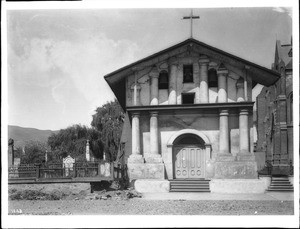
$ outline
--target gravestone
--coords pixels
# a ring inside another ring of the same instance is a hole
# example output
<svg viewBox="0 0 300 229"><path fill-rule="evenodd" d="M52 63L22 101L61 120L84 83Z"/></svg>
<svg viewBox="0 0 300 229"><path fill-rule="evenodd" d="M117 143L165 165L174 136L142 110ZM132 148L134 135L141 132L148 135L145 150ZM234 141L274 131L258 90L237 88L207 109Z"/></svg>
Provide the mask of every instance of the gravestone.
<svg viewBox="0 0 300 229"><path fill-rule="evenodd" d="M89 163L90 159L90 151L89 140L87 140L86 147L86 159Z"/></svg>
<svg viewBox="0 0 300 229"><path fill-rule="evenodd" d="M63 159L63 168L65 168L65 175L68 176L69 176L69 172L72 171L73 171L73 166L75 162L75 159L73 158L69 155L67 157Z"/></svg>
<svg viewBox="0 0 300 229"><path fill-rule="evenodd" d="M100 175L106 177L110 177L111 175L111 170L110 165L111 167L110 163L105 162L105 163L100 165Z"/></svg>

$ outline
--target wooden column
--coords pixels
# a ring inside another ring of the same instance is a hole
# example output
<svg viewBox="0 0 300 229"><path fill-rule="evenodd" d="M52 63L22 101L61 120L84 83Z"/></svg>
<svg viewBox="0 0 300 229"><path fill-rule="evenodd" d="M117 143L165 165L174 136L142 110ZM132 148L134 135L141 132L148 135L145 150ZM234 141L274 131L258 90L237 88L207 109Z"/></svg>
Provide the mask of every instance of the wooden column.
<svg viewBox="0 0 300 229"><path fill-rule="evenodd" d="M229 114L227 109L222 110L224 109L220 110L219 119L219 153L222 154L230 154L229 149L229 135L228 122L228 118Z"/></svg>
<svg viewBox="0 0 300 229"><path fill-rule="evenodd" d="M218 79L218 102L221 103L227 103L228 99L227 86L227 80L228 70L224 69L220 69L217 71Z"/></svg>
<svg viewBox="0 0 300 229"><path fill-rule="evenodd" d="M150 105L158 105L158 83L159 73L157 69L156 68L152 70L149 75L151 80L150 95Z"/></svg>
<svg viewBox="0 0 300 229"><path fill-rule="evenodd" d="M140 127L139 120L140 116L139 112L137 112L132 114L132 153L128 159L128 163L142 163L144 162L143 158L141 154L140 145Z"/></svg>
<svg viewBox="0 0 300 229"><path fill-rule="evenodd" d="M239 148L240 154L246 154L250 153L249 150L249 132L248 121L248 117L249 113L247 109L241 109L239 113L239 140L240 146Z"/></svg>
<svg viewBox="0 0 300 229"><path fill-rule="evenodd" d="M158 133L158 112L150 112L150 153L153 154L157 155L159 154L159 150Z"/></svg>
<svg viewBox="0 0 300 229"><path fill-rule="evenodd" d="M132 104L133 106L137 106L141 105L140 100L140 94L141 88L139 84L137 83L135 83L131 88L132 94L133 92L132 100Z"/></svg>
<svg viewBox="0 0 300 229"><path fill-rule="evenodd" d="M236 84L237 90L237 102L241 102L245 101L244 86L244 80L243 78L239 78Z"/></svg>
<svg viewBox="0 0 300 229"><path fill-rule="evenodd" d="M200 86L199 99L200 103L208 103L209 101L209 96L208 79L208 65L209 61L206 56L201 56L199 62L200 82Z"/></svg>
<svg viewBox="0 0 300 229"><path fill-rule="evenodd" d="M177 59L171 58L169 61L169 73L170 71L169 78L169 93L168 104L176 104L177 102L177 91L176 93L177 87L177 80L178 64L176 60Z"/></svg>

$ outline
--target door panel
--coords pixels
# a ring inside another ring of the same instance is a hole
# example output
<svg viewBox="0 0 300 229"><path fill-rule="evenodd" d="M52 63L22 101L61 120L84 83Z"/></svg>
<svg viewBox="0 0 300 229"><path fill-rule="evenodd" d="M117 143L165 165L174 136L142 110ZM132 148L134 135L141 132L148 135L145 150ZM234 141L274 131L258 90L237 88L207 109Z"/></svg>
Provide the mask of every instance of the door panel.
<svg viewBox="0 0 300 229"><path fill-rule="evenodd" d="M189 147L176 147L174 148L175 158L175 168L174 170L175 174L175 178L180 179L191 179L204 178L205 176L204 172L205 164L205 150L199 149L201 148Z"/></svg>

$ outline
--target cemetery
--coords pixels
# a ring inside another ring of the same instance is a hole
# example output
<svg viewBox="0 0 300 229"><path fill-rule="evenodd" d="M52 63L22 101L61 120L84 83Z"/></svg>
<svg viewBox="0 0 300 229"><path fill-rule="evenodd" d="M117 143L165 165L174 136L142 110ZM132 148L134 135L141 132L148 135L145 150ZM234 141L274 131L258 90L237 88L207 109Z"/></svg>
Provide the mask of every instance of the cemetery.
<svg viewBox="0 0 300 229"><path fill-rule="evenodd" d="M92 183L96 182L107 181L120 180L124 177L125 169L125 165L118 164L104 160L92 161L90 156L89 147L89 141L87 141L86 153L86 160L82 161L77 161L69 155L63 159L61 163L48 163L22 164L14 165L12 161L9 161L8 174L8 184L31 184L64 183L91 183L91 193L93 188ZM12 150L10 150L9 154L12 155ZM8 158L12 159L13 155ZM47 152L45 156L47 159Z"/></svg>

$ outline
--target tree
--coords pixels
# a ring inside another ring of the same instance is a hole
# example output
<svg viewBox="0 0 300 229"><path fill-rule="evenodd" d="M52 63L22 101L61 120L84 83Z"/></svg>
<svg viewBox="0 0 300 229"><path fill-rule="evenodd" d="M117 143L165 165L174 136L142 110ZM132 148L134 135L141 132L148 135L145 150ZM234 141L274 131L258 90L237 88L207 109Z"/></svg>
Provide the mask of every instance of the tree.
<svg viewBox="0 0 300 229"><path fill-rule="evenodd" d="M17 158L21 158L22 152L22 148L21 147L17 147L14 151L14 157Z"/></svg>
<svg viewBox="0 0 300 229"><path fill-rule="evenodd" d="M47 149L46 143L45 145L44 143L37 141L30 141L26 143L25 148L25 155L22 155L21 158L21 164L26 164L43 163L45 160L45 153Z"/></svg>
<svg viewBox="0 0 300 229"><path fill-rule="evenodd" d="M95 111L96 113L92 116L92 120L91 125L101 132L101 139L104 145L104 150L106 154L109 161L113 161L116 160L120 140L125 116L123 111L116 99L114 101L106 103L102 107L98 107Z"/></svg>
<svg viewBox="0 0 300 229"><path fill-rule="evenodd" d="M90 142L90 149L95 158L101 158L103 154L103 144L101 140L101 133L94 128L89 128L85 126L80 125L76 124L65 129L61 129L57 134L52 134L48 139L48 144L51 149L51 153L49 153L49 159L53 161L61 161L65 157L69 155L78 160L85 160L86 143L88 139Z"/></svg>

